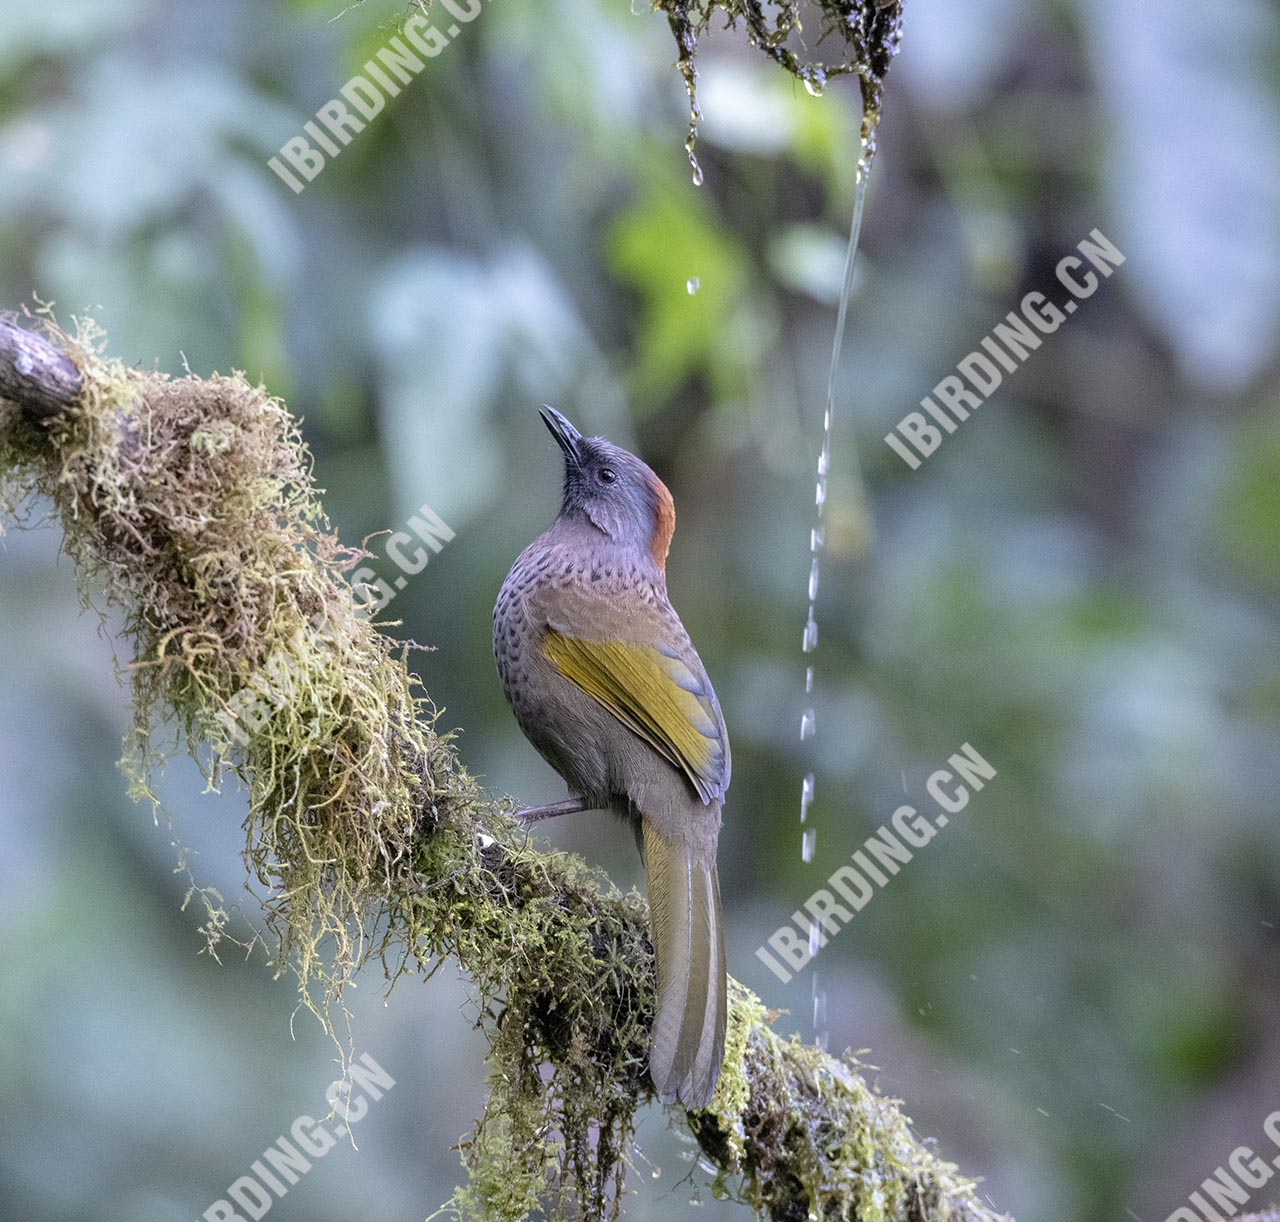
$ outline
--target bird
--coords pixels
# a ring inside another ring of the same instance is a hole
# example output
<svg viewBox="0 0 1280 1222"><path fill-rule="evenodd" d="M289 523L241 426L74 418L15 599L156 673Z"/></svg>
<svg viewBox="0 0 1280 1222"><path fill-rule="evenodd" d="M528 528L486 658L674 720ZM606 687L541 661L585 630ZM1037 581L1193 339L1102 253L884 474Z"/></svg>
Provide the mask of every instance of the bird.
<svg viewBox="0 0 1280 1222"><path fill-rule="evenodd" d="M674 501L665 484L642 459L602 437L582 435L559 410L543 405L541 416L563 455L563 502L553 525L519 554L499 592L494 610L493 646L500 681L522 733L567 784L568 800L515 812L522 824L581 811L611 811L633 829L646 869L657 989L649 1068L658 1099L694 1110L708 1106L723 1060L727 1002L726 965L716 855L723 806L731 775L731 754L723 713L699 656L668 597L665 567L675 525Z"/></svg>

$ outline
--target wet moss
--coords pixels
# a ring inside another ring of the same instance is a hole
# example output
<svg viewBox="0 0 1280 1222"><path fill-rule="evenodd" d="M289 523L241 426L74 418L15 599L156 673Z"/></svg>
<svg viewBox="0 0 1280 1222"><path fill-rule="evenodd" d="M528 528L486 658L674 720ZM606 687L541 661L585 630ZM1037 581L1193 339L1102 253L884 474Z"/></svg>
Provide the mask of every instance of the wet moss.
<svg viewBox="0 0 1280 1222"><path fill-rule="evenodd" d="M812 6L820 25L818 41L835 52L830 58L816 62L800 57L791 45L802 31L802 3L798 0L777 0L772 4L757 0L652 0L653 7L666 15L677 46L677 65L689 95L690 115L686 145L696 181L702 181L695 148L701 114L697 94L697 58L699 39L709 32L718 12L728 29L743 28L750 44L805 85L811 93L821 94L831 78L854 74L859 78L863 108L862 135L870 153L874 153L874 135L882 107L884 78L901 39L902 0L815 0Z"/></svg>
<svg viewBox="0 0 1280 1222"><path fill-rule="evenodd" d="M833 1057L793 1037L785 1040L772 1030L773 1015L751 991L735 984L723 1077L707 1112L690 1116L690 1128L719 1169L716 1193L737 1196L763 1217L779 1220L847 1219L862 1222L995 1222L998 1216L977 1202L974 1184L915 1137L897 1102L879 1095L866 1084L854 1056Z"/></svg>

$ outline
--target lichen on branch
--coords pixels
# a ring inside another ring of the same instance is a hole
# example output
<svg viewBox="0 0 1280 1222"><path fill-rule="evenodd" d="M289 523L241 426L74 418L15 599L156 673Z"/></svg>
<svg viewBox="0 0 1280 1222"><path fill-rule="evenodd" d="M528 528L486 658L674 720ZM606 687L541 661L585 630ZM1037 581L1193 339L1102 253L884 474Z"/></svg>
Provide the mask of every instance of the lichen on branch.
<svg viewBox="0 0 1280 1222"><path fill-rule="evenodd" d="M470 1176L448 1208L462 1218L617 1217L637 1107L652 1098L646 1066L654 991L646 905L570 855L539 850L467 773L400 647L365 615L345 575L363 554L338 542L326 521L298 426L280 401L240 376L171 379L104 359L98 336L47 331L80 372L70 378L53 345L0 321L0 435L0 514L19 523L36 494L52 502L87 595L102 595L125 608L123 675L131 686L135 718L124 760L136 796L150 797L149 779L168 751L184 745L215 783L232 774L247 789L246 862L278 940L277 964L295 971L304 1002L326 1023L350 976L376 959L392 979L456 960L469 975L489 1044L490 1095L464 1156ZM760 999L734 984L723 1074L709 1110L689 1116L690 1127L717 1171L712 1187L775 1219L837 1218L869 1222L994 1222L967 1180L915 1137L897 1104L868 1088L856 1062L778 1036ZM271 692L250 717L241 716L245 689ZM224 918L210 899L209 937L222 937Z"/></svg>

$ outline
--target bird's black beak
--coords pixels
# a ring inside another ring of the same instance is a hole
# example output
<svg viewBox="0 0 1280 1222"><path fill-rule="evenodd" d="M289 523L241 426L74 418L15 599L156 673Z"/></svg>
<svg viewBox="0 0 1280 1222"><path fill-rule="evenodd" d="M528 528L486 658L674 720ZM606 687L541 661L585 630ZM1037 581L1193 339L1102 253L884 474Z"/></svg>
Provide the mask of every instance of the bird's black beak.
<svg viewBox="0 0 1280 1222"><path fill-rule="evenodd" d="M544 405L540 412L541 417L563 452L567 463L577 467L580 463L580 447L583 439L579 432L564 415L548 405Z"/></svg>

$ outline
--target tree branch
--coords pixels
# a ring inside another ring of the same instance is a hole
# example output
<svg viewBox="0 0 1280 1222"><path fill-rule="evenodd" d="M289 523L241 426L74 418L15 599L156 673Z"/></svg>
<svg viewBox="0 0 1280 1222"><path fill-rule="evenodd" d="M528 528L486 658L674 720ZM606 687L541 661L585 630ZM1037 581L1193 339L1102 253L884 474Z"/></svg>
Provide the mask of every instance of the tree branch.
<svg viewBox="0 0 1280 1222"><path fill-rule="evenodd" d="M32 332L20 328L6 319L0 317L0 398L16 402L31 419L44 419L66 409L79 397L84 381L76 366L66 355Z"/></svg>
<svg viewBox="0 0 1280 1222"><path fill-rule="evenodd" d="M635 1108L652 1095L645 1069L653 999L646 908L639 894L622 895L572 856L538 851L468 776L396 646L367 619L343 573L363 555L343 549L328 532L310 479L309 457L284 406L240 377L178 380L124 369L50 328L63 351L40 336L0 322L0 389L19 411L0 412L0 508L39 490L60 510L67 549L100 590L127 606L137 732L126 765L137 795L148 796L149 728L174 717L214 779L230 767L249 787L248 858L307 1001L323 1019L350 974L378 955L391 975L429 971L445 955L459 961L474 981L491 1047L492 1095L465 1157L471 1177L453 1202L462 1216L518 1219L537 1207L561 1210L559 1193L547 1200L548 1173L570 1189L589 1219L616 1215ZM897 1104L867 1087L855 1062L776 1035L760 999L734 984L724 1072L711 1107L687 1120L718 1175L714 1191L732 1192L772 1219L838 1218L868 1222L995 1222L967 1180L913 1135ZM210 901L208 930L216 942L226 918Z"/></svg>

